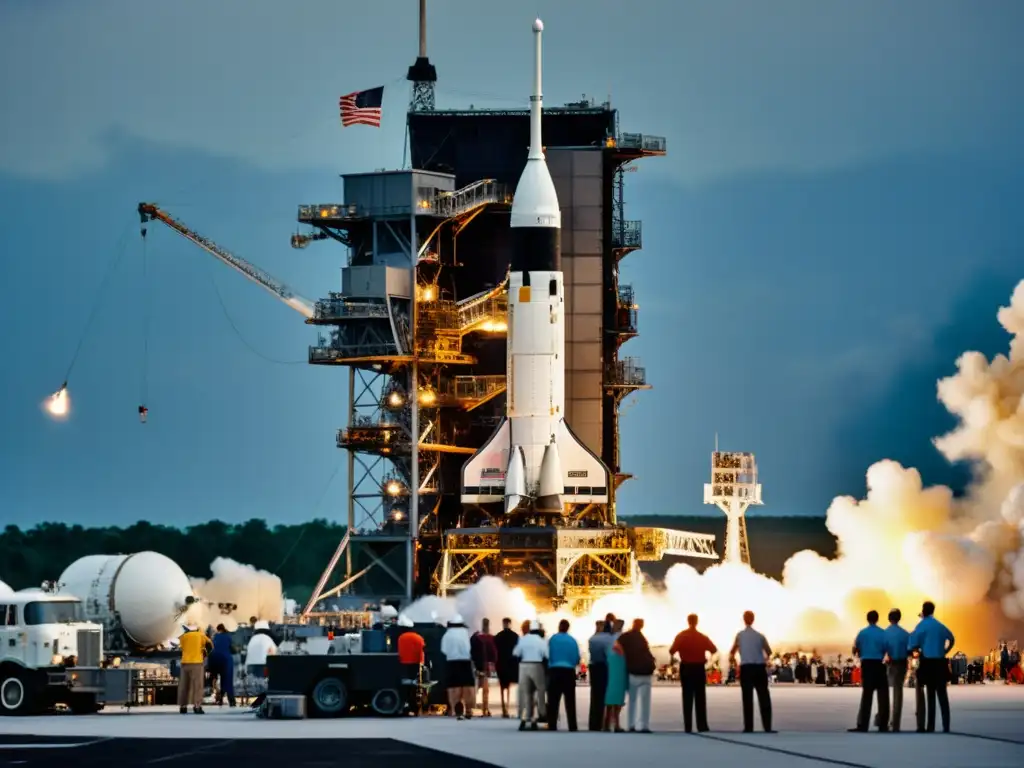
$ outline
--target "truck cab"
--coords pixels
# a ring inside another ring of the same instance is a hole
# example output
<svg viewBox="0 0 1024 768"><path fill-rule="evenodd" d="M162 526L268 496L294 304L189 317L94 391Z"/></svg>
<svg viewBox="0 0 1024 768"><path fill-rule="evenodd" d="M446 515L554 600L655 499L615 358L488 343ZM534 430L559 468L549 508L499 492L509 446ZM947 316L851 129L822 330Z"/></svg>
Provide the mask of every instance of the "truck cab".
<svg viewBox="0 0 1024 768"><path fill-rule="evenodd" d="M102 646L102 626L85 621L83 607L79 599L42 590L32 590L0 596L0 715L31 714L60 703L66 704L75 712L97 712L102 706L100 700L105 690L101 666Z"/></svg>

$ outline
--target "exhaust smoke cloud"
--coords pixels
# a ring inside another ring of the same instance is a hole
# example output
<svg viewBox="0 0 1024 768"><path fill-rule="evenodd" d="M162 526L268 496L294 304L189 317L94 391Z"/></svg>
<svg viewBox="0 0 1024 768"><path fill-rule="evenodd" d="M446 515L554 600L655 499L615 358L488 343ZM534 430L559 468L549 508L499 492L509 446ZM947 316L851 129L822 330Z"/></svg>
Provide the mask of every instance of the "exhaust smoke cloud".
<svg viewBox="0 0 1024 768"><path fill-rule="evenodd" d="M641 615L645 620L645 632L653 645L668 644L692 611L700 614L700 627L726 652L746 610L756 611L756 625L777 648L848 652L855 632L865 623L865 612L875 608L885 617L891 607L901 608L905 625L913 626L924 599L937 602L937 615L952 627L959 649L969 653L987 652L1004 632L1023 629L1024 612L1024 280L1015 288L1010 305L999 310L998 321L1012 337L1009 353L989 361L979 352L967 352L956 361L957 373L938 382L938 398L961 423L934 443L949 461L969 460L976 466L976 478L965 499L955 499L949 487L925 485L918 471L890 460L879 461L868 469L866 498L837 497L827 510L827 527L839 540L838 558L829 561L813 551L797 552L785 565L782 583L768 578L742 565L721 563L699 574L690 565L677 564L667 572L664 590L609 596L596 602L589 617L570 617L572 633L582 640L593 632L594 621L610 611L627 620ZM415 621L445 621L457 611L474 627L486 615L495 631L503 615L518 621L536 616L521 592L489 576L452 599L425 597L405 611ZM551 633L562 615L548 614L539 617Z"/></svg>
<svg viewBox="0 0 1024 768"><path fill-rule="evenodd" d="M210 566L212 576L209 580L189 577L193 590L200 601L189 610L188 618L203 628L223 623L228 630L234 630L240 622L248 622L251 617L274 622L281 622L284 610L282 582L277 575L222 557L217 557Z"/></svg>

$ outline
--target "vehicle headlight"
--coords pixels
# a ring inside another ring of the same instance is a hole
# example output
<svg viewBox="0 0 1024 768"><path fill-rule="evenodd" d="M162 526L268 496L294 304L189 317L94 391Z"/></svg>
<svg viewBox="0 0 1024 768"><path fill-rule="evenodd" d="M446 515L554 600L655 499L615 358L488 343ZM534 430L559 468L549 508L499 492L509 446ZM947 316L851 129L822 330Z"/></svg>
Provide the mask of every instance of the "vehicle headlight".
<svg viewBox="0 0 1024 768"><path fill-rule="evenodd" d="M54 654L51 659L51 664L55 666L60 666L63 662L63 657L59 654Z"/></svg>

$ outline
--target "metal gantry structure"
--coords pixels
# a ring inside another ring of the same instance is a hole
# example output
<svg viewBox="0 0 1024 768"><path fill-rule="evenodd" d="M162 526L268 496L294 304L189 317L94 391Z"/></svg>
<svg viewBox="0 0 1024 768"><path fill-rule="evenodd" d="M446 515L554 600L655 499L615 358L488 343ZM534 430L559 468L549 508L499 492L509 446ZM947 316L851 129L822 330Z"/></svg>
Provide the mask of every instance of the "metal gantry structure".
<svg viewBox="0 0 1024 768"><path fill-rule="evenodd" d="M758 471L754 454L747 452L719 452L716 445L711 462L712 482L704 485L704 503L716 505L727 516L727 523L724 562L751 565L745 515L750 505L762 505L762 487L758 480Z"/></svg>
<svg viewBox="0 0 1024 768"><path fill-rule="evenodd" d="M441 499L441 456L447 454L471 455L476 448L464 445L452 412L468 412L505 392L505 376L460 374L477 359L462 348L467 335L503 336L506 330L506 287L503 282L458 301L439 278L454 265L458 234L486 209L508 207L511 201L506 186L484 179L455 190L453 175L414 171L345 175L344 202L300 206L298 220L314 230L303 241L331 239L344 244L350 252L341 290L317 302L310 323L325 329L309 352L310 364L348 366L349 424L337 431L336 445L348 452L347 533L307 605L307 613L339 593L378 599L410 600L415 592L417 554L424 536L439 540L442 527L437 514ZM334 576L344 557L344 576Z"/></svg>

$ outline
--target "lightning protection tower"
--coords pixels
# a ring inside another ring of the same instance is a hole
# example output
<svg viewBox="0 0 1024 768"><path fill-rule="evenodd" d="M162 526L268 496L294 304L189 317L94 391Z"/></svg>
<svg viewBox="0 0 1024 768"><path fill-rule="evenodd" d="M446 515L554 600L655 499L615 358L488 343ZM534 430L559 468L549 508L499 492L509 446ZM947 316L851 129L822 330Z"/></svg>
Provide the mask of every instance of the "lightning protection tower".
<svg viewBox="0 0 1024 768"><path fill-rule="evenodd" d="M749 505L762 505L761 486L758 482L756 461L753 452L722 452L717 450L717 439L716 449L712 454L712 482L704 485L704 503L715 505L725 513L727 521L724 562L750 565L749 545L745 521L745 515Z"/></svg>

